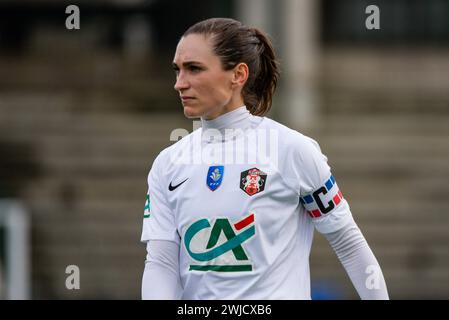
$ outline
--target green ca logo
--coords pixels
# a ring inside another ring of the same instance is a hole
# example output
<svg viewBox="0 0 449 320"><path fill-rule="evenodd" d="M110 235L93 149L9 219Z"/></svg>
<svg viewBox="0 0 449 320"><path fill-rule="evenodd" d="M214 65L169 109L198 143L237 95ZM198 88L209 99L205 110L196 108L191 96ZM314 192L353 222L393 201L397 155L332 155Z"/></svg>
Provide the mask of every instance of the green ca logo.
<svg viewBox="0 0 449 320"><path fill-rule="evenodd" d="M190 265L190 270L227 272L236 271L252 271L252 265L247 263L249 259L245 251L241 245L255 235L254 214L251 214L240 221L232 225L227 218L220 218L216 219L209 236L207 240L207 238L208 233L204 231L212 226L207 219L201 219L192 224L187 230L184 237L184 244L190 256L195 260L204 263L199 265ZM193 252L191 243L195 243L195 248L203 248L206 242L206 250L202 252ZM222 232L227 241L218 245L219 239ZM240 233L236 234L234 228L237 232L242 230Z"/></svg>

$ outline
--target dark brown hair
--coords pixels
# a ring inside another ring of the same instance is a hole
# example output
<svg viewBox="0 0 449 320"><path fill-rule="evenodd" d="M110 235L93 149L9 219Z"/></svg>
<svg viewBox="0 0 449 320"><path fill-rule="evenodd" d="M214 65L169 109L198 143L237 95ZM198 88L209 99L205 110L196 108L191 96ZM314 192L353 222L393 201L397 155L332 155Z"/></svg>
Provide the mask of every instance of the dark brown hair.
<svg viewBox="0 0 449 320"><path fill-rule="evenodd" d="M212 37L213 49L215 54L220 58L224 70L230 70L240 63L246 63L249 69L249 77L242 90L242 94L245 105L252 115L264 116L270 109L272 104L272 98L276 88L279 75L279 69L274 50L270 40L266 34L255 28L250 28L238 21L228 18L213 18L201 21L192 26L184 33L184 37L190 34L201 34Z"/></svg>

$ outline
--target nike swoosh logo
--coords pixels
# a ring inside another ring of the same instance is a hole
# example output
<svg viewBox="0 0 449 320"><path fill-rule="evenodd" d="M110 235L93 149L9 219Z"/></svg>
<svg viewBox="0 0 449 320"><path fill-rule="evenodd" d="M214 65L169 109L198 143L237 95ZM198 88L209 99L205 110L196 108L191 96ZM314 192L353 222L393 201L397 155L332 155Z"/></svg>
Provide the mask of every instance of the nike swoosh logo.
<svg viewBox="0 0 449 320"><path fill-rule="evenodd" d="M168 186L169 191L172 191L179 187L181 185L188 180L188 178L186 179L180 183L174 186L172 186L172 182L170 182L169 188Z"/></svg>

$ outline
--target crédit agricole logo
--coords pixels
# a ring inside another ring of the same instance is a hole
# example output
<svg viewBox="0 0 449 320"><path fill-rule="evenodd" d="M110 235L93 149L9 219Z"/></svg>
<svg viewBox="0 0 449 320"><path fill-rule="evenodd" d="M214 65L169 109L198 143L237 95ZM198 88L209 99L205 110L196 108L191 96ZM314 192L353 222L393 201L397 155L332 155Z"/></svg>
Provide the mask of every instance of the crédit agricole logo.
<svg viewBox="0 0 449 320"><path fill-rule="evenodd" d="M190 265L189 270L225 272L248 271L252 271L252 264L244 248L245 243L255 235L254 214L250 215L233 224L226 218L216 218L212 226L208 219L201 219L191 224L186 231L184 237L184 241L185 247L193 261Z"/></svg>

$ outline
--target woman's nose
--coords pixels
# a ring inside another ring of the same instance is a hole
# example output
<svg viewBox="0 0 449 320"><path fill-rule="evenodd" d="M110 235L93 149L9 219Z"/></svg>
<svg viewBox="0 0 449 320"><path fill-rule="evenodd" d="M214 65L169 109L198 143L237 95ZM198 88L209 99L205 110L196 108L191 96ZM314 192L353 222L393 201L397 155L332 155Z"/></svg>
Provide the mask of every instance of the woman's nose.
<svg viewBox="0 0 449 320"><path fill-rule="evenodd" d="M182 89L187 89L189 85L185 78L182 74L183 73L179 73L178 78L177 76L176 82L174 86L174 89L177 91L184 90Z"/></svg>

